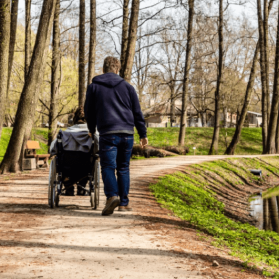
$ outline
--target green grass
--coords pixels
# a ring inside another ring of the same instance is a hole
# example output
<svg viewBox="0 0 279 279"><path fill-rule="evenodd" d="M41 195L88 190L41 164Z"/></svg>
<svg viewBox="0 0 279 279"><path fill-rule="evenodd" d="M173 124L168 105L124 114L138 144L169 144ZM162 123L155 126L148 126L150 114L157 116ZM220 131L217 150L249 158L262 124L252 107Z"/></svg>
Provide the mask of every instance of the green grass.
<svg viewBox="0 0 279 279"><path fill-rule="evenodd" d="M1 162L5 154L6 150L7 149L10 138L12 131L12 129L10 128L3 128L0 142L0 160Z"/></svg>
<svg viewBox="0 0 279 279"><path fill-rule="evenodd" d="M197 147L195 155L207 155L210 147L213 132L213 128L187 128L186 132L185 145L189 147L190 151L189 155L194 155L193 147ZM262 154L262 137L260 128L244 128L242 132L241 138L236 150L235 154ZM148 128L149 145L160 148L166 146L176 146L178 141L179 128ZM47 135L48 129L44 128L35 128L32 133L32 140L37 140L40 142L41 150L38 150L37 154L43 154L48 153L47 142ZM227 134L227 141L229 144L234 132L234 128L229 128L227 129L221 129L219 145L219 154L223 154L226 148L225 139L226 132ZM0 142L0 159L4 154L8 144L12 129L10 128L4 128L2 133L3 135ZM139 137L137 133L135 135L135 142L139 144Z"/></svg>
<svg viewBox="0 0 279 279"><path fill-rule="evenodd" d="M185 146L189 146L190 150L189 155L194 155L193 147L196 147L196 155L207 155L210 147L213 133L213 128L186 128ZM262 154L262 139L261 128L243 128L241 138L236 150L235 154L241 155L242 154ZM149 145L160 148L166 146L175 146L178 142L179 128L148 128L148 133L147 134L149 141ZM224 129L223 127L220 131L219 150L219 154L224 154L226 149L225 136L227 132L227 143L229 144L231 140L235 130L234 128L230 128ZM139 144L139 137L136 132L135 137L135 141Z"/></svg>
<svg viewBox="0 0 279 279"><path fill-rule="evenodd" d="M211 170L210 172L225 180L230 184L237 183L237 181L232 181L240 175L251 182L258 180L251 175L248 169L245 172L242 166L250 166L251 161L244 159L238 159L240 163L238 167L230 166L230 162L236 163L236 159L226 161L216 161L202 164L198 166L194 166L192 171L188 170L184 173L178 172L172 175L168 175L160 178L157 184L149 185L158 202L164 207L172 211L178 217L188 222L202 232L213 237L213 245L227 247L231 250L231 255L237 256L247 264L251 265L255 264L259 266L263 263L270 267L263 273L270 276L272 272L276 272L279 267L279 235L274 232L260 230L251 225L233 221L224 215L224 209L225 205L216 199L216 193L208 188L208 182L203 179L199 174L207 169ZM279 273L274 277L279 279ZM273 161L279 162L277 157ZM268 171L268 167L264 171Z"/></svg>
<svg viewBox="0 0 279 279"><path fill-rule="evenodd" d="M42 128L37 128L32 130L32 140L36 140L40 142L39 143L41 148L40 150L37 150L37 154L47 154L48 152L48 147L47 143L48 137L48 129Z"/></svg>
<svg viewBox="0 0 279 279"><path fill-rule="evenodd" d="M43 128L36 128L38 129L33 129L31 138L33 139L31 140L38 140L41 148L40 150L37 150L37 154L47 154L48 152L48 148L47 143L48 133L47 135L48 130ZM3 128L1 137L0 142L0 162L1 162L5 154L12 132L12 128Z"/></svg>

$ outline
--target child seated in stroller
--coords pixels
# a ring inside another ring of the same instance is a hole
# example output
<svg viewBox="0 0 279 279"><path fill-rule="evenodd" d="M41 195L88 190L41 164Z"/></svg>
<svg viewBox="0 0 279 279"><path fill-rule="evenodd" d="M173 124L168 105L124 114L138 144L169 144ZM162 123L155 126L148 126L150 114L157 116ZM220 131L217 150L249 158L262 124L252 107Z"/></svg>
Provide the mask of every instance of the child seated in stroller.
<svg viewBox="0 0 279 279"><path fill-rule="evenodd" d="M68 172L65 166L64 169L62 180L66 190L64 195L69 196L74 196L74 184L78 180L77 187L77 195L89 195L80 186L85 188L88 180L87 174L90 167L87 162L88 162L88 155L92 147L93 142L91 137L89 137L89 131L85 119L83 107L79 107L75 112L73 120L74 125L63 131L63 136L62 141L64 150L69 151L68 153L64 155L64 161L68 167ZM51 144L50 148L50 152L51 156L57 155L57 138ZM98 135L95 135L94 140L98 139ZM84 177L83 180L79 178Z"/></svg>

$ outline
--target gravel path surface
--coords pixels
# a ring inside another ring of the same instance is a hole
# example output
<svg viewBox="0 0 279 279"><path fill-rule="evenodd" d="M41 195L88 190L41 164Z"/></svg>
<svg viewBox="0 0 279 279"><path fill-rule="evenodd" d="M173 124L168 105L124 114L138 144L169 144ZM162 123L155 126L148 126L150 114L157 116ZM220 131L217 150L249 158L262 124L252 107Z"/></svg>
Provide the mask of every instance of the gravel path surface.
<svg viewBox="0 0 279 279"><path fill-rule="evenodd" d="M61 278L65 279L78 278L167 278L189 278L193 279L208 278L237 278L213 271L209 267L213 258L203 259L202 255L198 256L194 255L193 249L186 238L183 243L189 248L177 249L179 245L173 241L182 231L176 231L180 221L170 217L169 221L165 221L158 227L158 222L144 217L146 212L150 215L152 210L156 209L155 215L165 219L170 214L158 206L146 188L140 189L141 185L147 185L152 179L185 165L221 158L228 158L225 156L180 156L171 158L140 160L131 162L131 203L134 207L134 211L129 213L116 211L113 215L106 217L101 216L101 211L104 205L105 199L102 191L101 197L100 208L95 211L90 208L89 197L61 197L60 207L56 209L48 209L47 201L48 172L43 170L17 175L4 175L0 179L0 278ZM196 233L190 229L184 232L192 238L191 244L201 245L195 238ZM241 272L243 278L264 278L255 274L249 275ZM170 228L163 227L164 223L171 223L175 224ZM241 271L236 262L235 272ZM211 247L213 255L218 250ZM255 156L237 156L241 157L257 157Z"/></svg>

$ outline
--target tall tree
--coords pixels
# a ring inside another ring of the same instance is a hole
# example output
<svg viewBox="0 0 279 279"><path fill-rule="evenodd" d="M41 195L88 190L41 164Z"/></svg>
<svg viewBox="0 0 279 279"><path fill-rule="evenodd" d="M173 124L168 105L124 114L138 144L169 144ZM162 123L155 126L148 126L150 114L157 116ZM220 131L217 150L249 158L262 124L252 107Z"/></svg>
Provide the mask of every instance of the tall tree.
<svg viewBox="0 0 279 279"><path fill-rule="evenodd" d="M122 34L121 53L121 59L120 57L121 65L120 76L123 77L124 77L124 70L125 65L127 48L128 44L128 38L129 32L128 34L129 28L129 0L124 0L123 7L123 15L122 30Z"/></svg>
<svg viewBox="0 0 279 279"><path fill-rule="evenodd" d="M42 83L43 76L42 72L45 66L48 49L47 47L50 39L54 13L57 0L44 0L37 33L36 40L33 53L27 78L24 85L19 102L14 126L10 141L5 155L0 167L0 173L4 173L8 171L14 172L18 170L18 164L20 157L25 133L28 123L30 123L30 111L35 110L36 105L36 101L38 93L38 85Z"/></svg>
<svg viewBox="0 0 279 279"><path fill-rule="evenodd" d="M274 82L273 95L272 104L269 123L267 143L265 153L269 154L273 154L276 153L276 141L275 143L276 132L278 119L279 99L279 12L278 15L277 37L276 46L275 61ZM279 5L278 7L278 13L279 11Z"/></svg>
<svg viewBox="0 0 279 279"><path fill-rule="evenodd" d="M250 74L248 84L247 84L244 102L239 119L236 124L236 129L234 135L230 144L227 149L226 148L225 154L230 155L234 155L236 147L240 139L242 129L244 124L248 109L250 103L254 85L256 74L256 67L258 60L259 52L260 48L259 47L259 43L257 43L256 49L254 55Z"/></svg>
<svg viewBox="0 0 279 279"><path fill-rule="evenodd" d="M60 32L59 23L60 5L60 1L57 1L56 6L54 17L53 30L52 35L53 33L52 50L52 56L51 79L51 94L49 112L49 120L48 143L48 147L54 139L56 135L57 131L57 98L59 93L60 81L60 65L61 61L60 48Z"/></svg>
<svg viewBox="0 0 279 279"><path fill-rule="evenodd" d="M246 90L243 107L238 121L237 122L235 133L229 146L225 152L225 154L230 155L234 155L236 147L240 139L241 133L245 120L250 102L253 90L256 74L256 67L258 62L258 58L260 50L260 45L258 40L254 54L251 70L248 83L246 89ZM268 11L268 15L270 14L273 4L274 0L270 0L269 2Z"/></svg>
<svg viewBox="0 0 279 279"><path fill-rule="evenodd" d="M10 36L9 55L9 68L8 72L7 91L7 99L8 97L9 89L10 85L10 81L12 70L14 56L14 52L16 40L17 27L18 13L18 6L19 0L14 0L12 1L11 12L11 17L10 32Z"/></svg>
<svg viewBox="0 0 279 279"><path fill-rule="evenodd" d="M10 31L10 23L11 19L10 12L10 0L0 0L0 136L1 138L2 129L5 113L6 94L7 90L8 78L9 54Z"/></svg>
<svg viewBox="0 0 279 279"><path fill-rule="evenodd" d="M132 3L130 21L129 28L129 32L127 48L125 56L125 61L123 69L124 75L123 73L123 77L126 81L130 82L131 80L133 63L134 61L135 52L137 37L138 23L140 4L140 0L133 0Z"/></svg>
<svg viewBox="0 0 279 279"><path fill-rule="evenodd" d="M267 79L267 67L266 58L265 37L265 33L264 28L265 26L263 22L261 0L257 0L258 22L259 35L260 55L261 78L262 88L262 134L263 148L263 152L265 152L267 144L267 133L268 123L267 118L268 120L267 109L267 86L268 88Z"/></svg>
<svg viewBox="0 0 279 279"><path fill-rule="evenodd" d="M266 67L265 65L266 75L266 101L267 119L267 125L269 124L270 108L270 103L269 76L269 30L268 25L269 17L268 4L269 0L264 0L264 20L263 24L264 38L264 47L265 57L265 61Z"/></svg>
<svg viewBox="0 0 279 279"><path fill-rule="evenodd" d="M85 10L85 0L80 0L80 4L79 27L79 106L83 106L84 105L85 97L85 15L86 17Z"/></svg>
<svg viewBox="0 0 279 279"><path fill-rule="evenodd" d="M183 85L182 98L182 107L180 123L179 142L179 146L183 146L185 142L185 137L187 121L187 104L189 81L190 72L191 58L192 41L193 33L193 27L194 17L195 9L194 11L195 0L189 0L189 6L188 23L187 38L186 55L184 73Z"/></svg>
<svg viewBox="0 0 279 279"><path fill-rule="evenodd" d="M30 61L31 59L31 52L32 54L31 47L31 0L25 0L25 79L26 79L28 74Z"/></svg>
<svg viewBox="0 0 279 279"><path fill-rule="evenodd" d="M90 85L95 74L95 70L96 50L96 0L91 0L90 5L90 35L89 52L89 56L88 75L88 85Z"/></svg>
<svg viewBox="0 0 279 279"><path fill-rule="evenodd" d="M223 49L224 49L223 28L224 24L223 9L223 0L219 0L219 24L218 28L219 48L219 55L218 72L217 83L217 87L215 91L215 109L214 130L213 137L211 145L209 152L209 155L213 155L218 154L219 135L220 131L220 94L222 82L223 72L223 61L224 53Z"/></svg>

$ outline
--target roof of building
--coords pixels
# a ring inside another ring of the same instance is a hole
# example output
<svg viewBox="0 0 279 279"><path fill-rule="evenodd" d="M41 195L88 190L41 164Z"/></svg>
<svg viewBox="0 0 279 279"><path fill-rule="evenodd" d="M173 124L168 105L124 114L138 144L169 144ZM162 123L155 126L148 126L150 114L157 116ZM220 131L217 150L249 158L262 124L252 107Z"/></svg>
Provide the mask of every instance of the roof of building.
<svg viewBox="0 0 279 279"><path fill-rule="evenodd" d="M170 102L162 102L164 103L155 104L151 107L144 110L143 113L144 117L147 117L159 115L162 116L162 115L166 116L170 116L171 112L171 106ZM175 114L176 116L180 116L181 115L182 105L177 105L176 103L175 108ZM196 110L191 106L187 106L189 107L187 109L188 113L196 114Z"/></svg>
<svg viewBox="0 0 279 279"><path fill-rule="evenodd" d="M253 112L249 111L247 111L247 113L257 115L259 117L263 116L262 115L262 113Z"/></svg>

